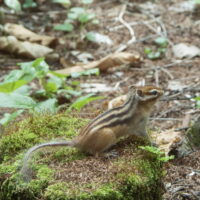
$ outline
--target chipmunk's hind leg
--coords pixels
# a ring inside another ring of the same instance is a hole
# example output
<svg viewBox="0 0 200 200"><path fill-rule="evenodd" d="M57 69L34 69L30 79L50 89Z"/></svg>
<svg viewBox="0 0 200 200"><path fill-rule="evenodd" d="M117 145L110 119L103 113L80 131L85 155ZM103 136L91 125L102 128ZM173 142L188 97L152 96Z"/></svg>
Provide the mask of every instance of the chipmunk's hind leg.
<svg viewBox="0 0 200 200"><path fill-rule="evenodd" d="M104 128L102 129L101 129L95 133L95 139L96 137L95 141L93 148L92 147L93 152L90 152L94 155L97 156L101 153L105 151L115 144L117 141L116 137L113 131L109 128Z"/></svg>

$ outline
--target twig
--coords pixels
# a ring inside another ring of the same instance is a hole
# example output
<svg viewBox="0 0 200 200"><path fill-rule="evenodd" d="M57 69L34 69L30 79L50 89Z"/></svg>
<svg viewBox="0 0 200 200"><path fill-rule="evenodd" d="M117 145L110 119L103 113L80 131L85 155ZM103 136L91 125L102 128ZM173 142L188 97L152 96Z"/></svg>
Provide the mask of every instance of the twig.
<svg viewBox="0 0 200 200"><path fill-rule="evenodd" d="M127 5L125 5L122 7L122 11L121 11L119 16L118 18L119 20L129 31L131 38L127 43L120 46L116 51L116 52L120 52L126 49L128 46L136 41L136 39L134 31L132 28L123 18L125 12L127 7Z"/></svg>
<svg viewBox="0 0 200 200"><path fill-rule="evenodd" d="M154 19L145 21L133 22L129 23L129 26L134 26L142 24L145 22L146 23L152 23L156 21L158 19L156 18ZM124 28L124 25L120 25L113 27L107 29L110 31L114 31Z"/></svg>
<svg viewBox="0 0 200 200"><path fill-rule="evenodd" d="M187 131L190 127L182 127L174 129L175 132L183 131Z"/></svg>
<svg viewBox="0 0 200 200"><path fill-rule="evenodd" d="M180 64L194 62L191 60L176 60L172 63L171 63L161 66L148 67L138 68L132 68L132 70L136 70L140 71L145 70L149 71L150 70L154 70L158 69L156 70L161 69L171 67L177 64Z"/></svg>
<svg viewBox="0 0 200 200"><path fill-rule="evenodd" d="M155 120L168 121L168 120L175 121L182 121L182 119L174 118L150 118L150 120Z"/></svg>
<svg viewBox="0 0 200 200"><path fill-rule="evenodd" d="M170 45L172 46L174 45L171 41L167 36L167 32L164 24L161 20L161 19L156 18L152 15L149 15L149 17L150 17L157 22L160 26L162 31L159 31L157 30L152 26L146 23L144 23L148 28L158 34L162 37L165 37Z"/></svg>
<svg viewBox="0 0 200 200"><path fill-rule="evenodd" d="M196 98L194 97L189 98L185 97L178 97L177 98L175 97L170 98L170 97L167 98L168 97L160 99L160 101L167 101L180 100L189 100L190 102L191 98Z"/></svg>
<svg viewBox="0 0 200 200"><path fill-rule="evenodd" d="M122 10L118 18L121 23L128 29L132 40L133 36L135 39L135 34L133 30L129 24L123 19L124 14L126 10L126 6L127 7L125 4L122 8Z"/></svg>
<svg viewBox="0 0 200 200"><path fill-rule="evenodd" d="M155 72L155 78L156 86L159 86L159 70L156 69Z"/></svg>
<svg viewBox="0 0 200 200"><path fill-rule="evenodd" d="M159 69L168 75L170 79L174 79L174 76L169 72L170 71L164 68L161 68Z"/></svg>

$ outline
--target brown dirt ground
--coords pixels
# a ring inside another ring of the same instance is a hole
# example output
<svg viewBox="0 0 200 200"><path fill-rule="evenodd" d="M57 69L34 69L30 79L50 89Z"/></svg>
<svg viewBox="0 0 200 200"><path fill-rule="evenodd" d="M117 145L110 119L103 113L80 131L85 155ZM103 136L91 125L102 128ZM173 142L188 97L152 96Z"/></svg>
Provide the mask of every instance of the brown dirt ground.
<svg viewBox="0 0 200 200"><path fill-rule="evenodd" d="M173 55L171 48L173 44L184 42L200 47L200 18L197 13L187 12L178 13L169 9L184 0L153 1L158 7L152 11L145 12L140 10L139 6L143 3L147 4L147 1L119 1L115 0L105 1L95 0L90 9L96 14L100 22L98 26L92 27L88 27L88 30L95 30L100 33L107 34L114 42L113 46L99 45L72 39L65 33L52 30L52 24L63 22L66 16L66 9L58 5L52 4L44 0L37 0L39 6L34 9L30 9L20 16L10 13L7 9L3 20L4 23L10 22L24 25L30 29L37 33L55 36L64 40L64 44L60 43L53 47L60 57L66 59L71 63L76 63L77 59L70 54L71 50L78 50L91 53L96 60L114 52L119 48L121 44L126 44L130 37L129 31L117 20L123 4L128 2L126 11L124 14L124 20L129 23L136 22L133 27L137 41L126 48L128 52L138 51L143 58L143 62L142 66L132 67L127 66L113 69L110 72L102 74L98 77L81 77L79 82L86 83L104 83L113 87L120 82L120 86L117 92L109 92L101 94L111 99L127 92L127 85L135 84L143 81L147 84L158 84L166 90L165 96L170 97L174 97L174 100L168 101L160 101L153 113L149 124L151 128L160 132L169 129L179 128L183 126L183 121L186 117L186 113L190 113L190 118L194 120L199 112L195 106L195 102L190 98L200 96L200 58L195 58L182 60L179 64L175 63L176 59ZM176 159L167 165L167 172L165 180L166 192L163 199L184 199L193 200L200 199L200 152L198 151L190 155L180 159ZM149 60L144 54L144 47L156 48L152 41L159 36L159 30L166 29L167 37L170 41L165 56L157 60ZM22 58L0 52L0 81L3 75L8 73L11 69L17 69L16 63L30 60L26 58ZM106 102L101 100L93 103L83 109L81 115L93 118ZM168 86L171 81L179 82L181 86L185 86L184 90L179 91ZM49 62L53 70L63 68L59 60ZM7 109L1 109L1 114L7 112ZM143 24L146 20L148 25ZM122 75L117 74L122 71Z"/></svg>

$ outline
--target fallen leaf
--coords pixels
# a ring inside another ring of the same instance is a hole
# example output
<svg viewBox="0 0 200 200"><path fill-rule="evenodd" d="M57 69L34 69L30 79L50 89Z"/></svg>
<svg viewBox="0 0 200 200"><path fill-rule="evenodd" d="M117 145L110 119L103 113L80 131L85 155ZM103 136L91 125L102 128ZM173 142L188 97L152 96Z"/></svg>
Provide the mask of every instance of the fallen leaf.
<svg viewBox="0 0 200 200"><path fill-rule="evenodd" d="M119 52L120 53L115 53L111 55L109 55L103 58L98 61L94 61L89 63L90 64L76 66L63 69L55 71L58 73L64 74L66 75L70 75L71 73L84 71L85 70L93 68L99 68L100 70L105 72L106 71L110 68L122 65L123 64L131 64L140 63L142 60L141 56L137 53Z"/></svg>
<svg viewBox="0 0 200 200"><path fill-rule="evenodd" d="M108 102L108 109L110 109L120 106L126 101L127 97L127 95L123 95L118 97L117 97Z"/></svg>
<svg viewBox="0 0 200 200"><path fill-rule="evenodd" d="M71 51L71 54L77 58L78 60L84 64L90 63L89 62L89 60L93 60L94 59L93 55L87 52L73 51Z"/></svg>
<svg viewBox="0 0 200 200"><path fill-rule="evenodd" d="M191 1L186 1L179 3L176 4L170 7L169 10L170 10L174 11L178 13L187 12L192 12L195 8L195 2L190 0Z"/></svg>
<svg viewBox="0 0 200 200"><path fill-rule="evenodd" d="M113 44L113 41L106 35L101 34L96 32L89 32L86 34L86 38L90 41L95 42L99 44L103 43L109 45L109 46Z"/></svg>
<svg viewBox="0 0 200 200"><path fill-rule="evenodd" d="M181 81L173 80L169 80L168 83L168 87L167 88L171 90L176 90L180 91L187 87L187 86L180 82Z"/></svg>
<svg viewBox="0 0 200 200"><path fill-rule="evenodd" d="M115 88L111 87L108 86L108 85L101 83L82 83L84 84L80 84L80 85L83 90L84 91L88 93L90 92L94 93L101 92L108 92L116 90Z"/></svg>
<svg viewBox="0 0 200 200"><path fill-rule="evenodd" d="M156 4L157 3L153 3L149 1L144 3L137 5L139 4L135 3L135 7L139 9L140 11L141 12L146 14L151 15L157 16L161 14L162 10L162 7Z"/></svg>
<svg viewBox="0 0 200 200"><path fill-rule="evenodd" d="M156 143L159 147L160 150L164 151L167 156L170 151L172 146L179 143L182 139L183 138L183 134L179 131L169 130L162 132L158 134L156 133L155 135L153 132L152 137L155 138Z"/></svg>
<svg viewBox="0 0 200 200"><path fill-rule="evenodd" d="M8 52L14 54L27 57L28 58L33 58L44 57L53 52L53 49L47 47L42 45L28 42L27 41L23 42L20 41L16 39L17 38L13 36L10 36L6 37L0 37L0 50Z"/></svg>
<svg viewBox="0 0 200 200"><path fill-rule="evenodd" d="M188 45L184 43L180 43L178 44L173 46L172 50L175 56L175 57L182 58L192 58L196 56L200 56L200 49L197 47L192 45Z"/></svg>
<svg viewBox="0 0 200 200"><path fill-rule="evenodd" d="M56 38L54 37L42 35L39 35L25 28L24 26L16 24L7 23L6 25L5 23L4 29L7 34L14 36L18 39L20 40L27 41L35 43L37 43L41 44L45 46L49 46L50 45L56 41Z"/></svg>

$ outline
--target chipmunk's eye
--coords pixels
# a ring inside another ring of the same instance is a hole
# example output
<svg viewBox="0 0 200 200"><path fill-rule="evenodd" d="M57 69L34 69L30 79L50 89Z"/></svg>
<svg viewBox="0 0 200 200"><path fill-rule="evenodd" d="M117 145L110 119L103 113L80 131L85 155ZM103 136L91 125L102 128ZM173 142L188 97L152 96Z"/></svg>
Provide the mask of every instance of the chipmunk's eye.
<svg viewBox="0 0 200 200"><path fill-rule="evenodd" d="M158 91L154 89L148 92L152 95L157 95L158 93Z"/></svg>

